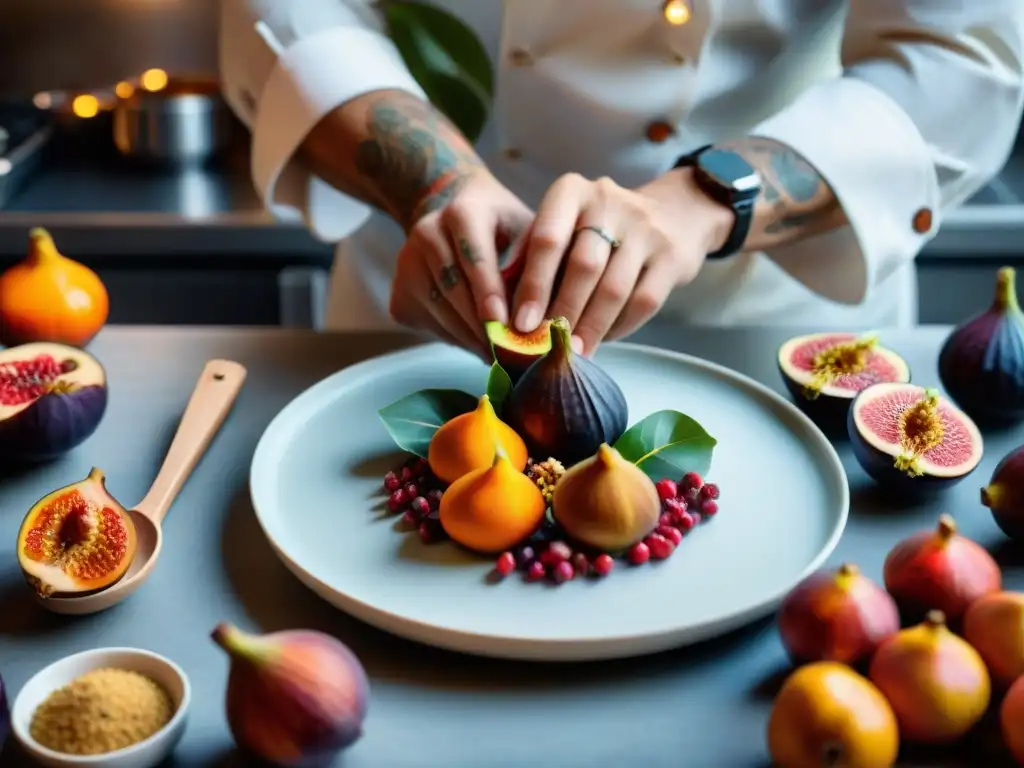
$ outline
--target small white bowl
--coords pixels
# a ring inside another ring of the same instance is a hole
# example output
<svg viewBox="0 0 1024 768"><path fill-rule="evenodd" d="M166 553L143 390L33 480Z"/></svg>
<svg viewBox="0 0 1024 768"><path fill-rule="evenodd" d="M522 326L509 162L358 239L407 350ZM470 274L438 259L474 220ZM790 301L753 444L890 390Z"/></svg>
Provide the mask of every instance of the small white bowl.
<svg viewBox="0 0 1024 768"><path fill-rule="evenodd" d="M191 696L190 684L183 670L170 660L146 650L130 648L102 648L83 652L66 657L41 670L24 685L16 697L11 712L12 732L25 750L37 763L48 768L69 768L73 766L88 766L92 768L154 768L172 752L184 733ZM30 734L30 725L35 710L53 692L86 673L101 668L113 668L134 671L149 677L165 689L176 709L169 723L148 739L126 748L103 754L83 756L65 754L51 750L37 743Z"/></svg>

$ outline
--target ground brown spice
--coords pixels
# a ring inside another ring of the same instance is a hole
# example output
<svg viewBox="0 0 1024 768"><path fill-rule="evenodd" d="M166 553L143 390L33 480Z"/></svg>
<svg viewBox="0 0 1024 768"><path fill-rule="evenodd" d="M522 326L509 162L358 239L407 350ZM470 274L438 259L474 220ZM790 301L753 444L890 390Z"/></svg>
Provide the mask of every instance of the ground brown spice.
<svg viewBox="0 0 1024 768"><path fill-rule="evenodd" d="M68 685L53 692L34 712L30 728L31 737L41 745L57 752L79 755L103 754L130 746L148 738L168 723L173 714L174 706L167 692L151 679L133 671L107 668L94 670L78 678Z"/></svg>

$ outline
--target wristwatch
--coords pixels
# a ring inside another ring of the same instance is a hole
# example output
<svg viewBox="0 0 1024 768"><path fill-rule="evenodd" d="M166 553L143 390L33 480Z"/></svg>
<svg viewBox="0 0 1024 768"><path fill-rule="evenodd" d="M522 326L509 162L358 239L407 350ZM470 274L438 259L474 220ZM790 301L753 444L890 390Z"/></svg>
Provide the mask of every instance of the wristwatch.
<svg viewBox="0 0 1024 768"><path fill-rule="evenodd" d="M735 214L734 226L723 247L717 251L706 255L707 259L722 259L740 250L749 232L753 216L754 205L762 187L760 175L742 156L733 151L706 145L678 159L674 168L693 167L695 181L703 192L719 203L729 207Z"/></svg>

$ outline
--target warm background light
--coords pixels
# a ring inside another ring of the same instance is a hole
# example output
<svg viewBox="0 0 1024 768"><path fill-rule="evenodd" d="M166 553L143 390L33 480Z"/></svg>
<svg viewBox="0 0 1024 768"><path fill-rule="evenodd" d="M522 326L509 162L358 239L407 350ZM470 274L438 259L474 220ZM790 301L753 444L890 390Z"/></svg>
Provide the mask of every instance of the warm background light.
<svg viewBox="0 0 1024 768"><path fill-rule="evenodd" d="M122 99L128 99L133 95L135 88L130 82L122 81L117 83L114 90L117 96Z"/></svg>
<svg viewBox="0 0 1024 768"><path fill-rule="evenodd" d="M99 102L97 98L90 94L83 94L75 97L72 103L72 111L78 118L91 118L96 116L99 111Z"/></svg>
<svg viewBox="0 0 1024 768"><path fill-rule="evenodd" d="M166 72L160 69L150 69L142 73L140 80L141 87L152 92L161 90L167 86L168 82L168 76Z"/></svg>
<svg viewBox="0 0 1024 768"><path fill-rule="evenodd" d="M663 8L664 16L669 23L675 25L681 25L687 23L690 19L691 14L688 5L682 0L667 0Z"/></svg>

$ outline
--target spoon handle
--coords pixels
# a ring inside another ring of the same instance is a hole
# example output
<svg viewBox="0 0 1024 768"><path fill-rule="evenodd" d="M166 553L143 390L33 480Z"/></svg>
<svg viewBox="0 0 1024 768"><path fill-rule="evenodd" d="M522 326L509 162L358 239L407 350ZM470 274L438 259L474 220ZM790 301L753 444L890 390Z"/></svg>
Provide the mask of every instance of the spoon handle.
<svg viewBox="0 0 1024 768"><path fill-rule="evenodd" d="M238 363L226 360L212 360L207 363L191 396L162 466L149 491L135 509L157 523L163 519L189 476L217 432L230 410L246 378L246 369Z"/></svg>

